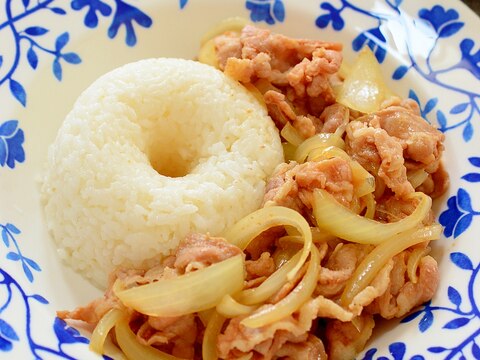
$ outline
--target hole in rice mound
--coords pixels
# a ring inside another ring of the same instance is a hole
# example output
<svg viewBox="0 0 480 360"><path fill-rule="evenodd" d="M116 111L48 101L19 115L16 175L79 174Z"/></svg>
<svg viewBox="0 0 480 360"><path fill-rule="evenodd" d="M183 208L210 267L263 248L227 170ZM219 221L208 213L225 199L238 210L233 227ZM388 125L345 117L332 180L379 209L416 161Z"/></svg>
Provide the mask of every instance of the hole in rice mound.
<svg viewBox="0 0 480 360"><path fill-rule="evenodd" d="M167 254L189 233L199 231L217 234L260 206L267 177L284 158L278 132L263 106L243 87L214 68L193 61L177 59L148 59L123 66L101 77L83 92L66 118L50 148L41 190L47 225L63 259L99 287L105 287L108 273L118 266L140 267L151 266L156 254Z"/></svg>

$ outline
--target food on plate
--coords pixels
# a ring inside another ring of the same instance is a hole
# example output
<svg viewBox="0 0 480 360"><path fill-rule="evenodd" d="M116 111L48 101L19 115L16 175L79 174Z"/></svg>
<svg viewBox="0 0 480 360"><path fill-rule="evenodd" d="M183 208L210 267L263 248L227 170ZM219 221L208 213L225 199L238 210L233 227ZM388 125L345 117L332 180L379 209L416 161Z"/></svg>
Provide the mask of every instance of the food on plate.
<svg viewBox="0 0 480 360"><path fill-rule="evenodd" d="M434 295L440 279L437 262L430 254L430 241L438 240L442 230L432 213L432 199L441 195L448 185L448 176L441 165L444 135L423 119L415 101L395 97L379 76L379 65L366 49L350 67L342 67L342 46L338 43L294 39L249 25L239 27L236 19L230 30L212 31L212 39L204 39L199 59L218 68L239 82L264 104L281 135L285 161L277 165L269 177L260 207L214 235L208 232L189 232L167 257L158 256L156 264L147 269L120 267L110 274L108 287L103 297L75 310L58 312L58 317L85 321L95 326L91 342L91 349L102 354L109 333L128 359L353 359L365 346L377 321L402 316ZM350 92L367 96L353 97ZM351 72L361 67L365 71Z"/></svg>
<svg viewBox="0 0 480 360"><path fill-rule="evenodd" d="M191 60L169 59L148 59L123 66L99 78L79 98L63 123L56 139L49 149L47 169L41 190L47 223L62 257L68 264L102 288L106 287L108 274L118 266L149 267L160 254L168 255L188 233L195 232L220 233L242 217L259 207L262 201L267 177L282 160L282 150L278 133L262 104L239 84L212 67Z"/></svg>

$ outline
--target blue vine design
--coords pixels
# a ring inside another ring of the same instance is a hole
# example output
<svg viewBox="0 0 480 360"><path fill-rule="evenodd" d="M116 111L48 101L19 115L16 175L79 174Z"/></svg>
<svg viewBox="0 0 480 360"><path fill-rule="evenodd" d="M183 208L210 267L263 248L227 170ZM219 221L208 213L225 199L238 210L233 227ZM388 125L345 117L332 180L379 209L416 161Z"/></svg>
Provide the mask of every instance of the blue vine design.
<svg viewBox="0 0 480 360"><path fill-rule="evenodd" d="M150 28L153 22L150 16L136 7L122 0L113 0L114 6L110 5L106 2L101 0L72 0L71 4L72 10L79 11L85 8L87 9L84 19L84 25L89 28L97 28L99 21L99 16L108 17L113 14L111 22L107 32L108 37L112 39L116 37L121 26L125 26L126 34L125 41L128 46L135 46L137 42L137 37L135 31L135 23L144 28ZM186 5L186 1L184 1L184 6Z"/></svg>
<svg viewBox="0 0 480 360"><path fill-rule="evenodd" d="M246 8L250 11L250 17L251 21L256 22L264 22L270 25L273 25L277 22L283 22L285 19L285 7L282 0L247 0L245 4Z"/></svg>
<svg viewBox="0 0 480 360"><path fill-rule="evenodd" d="M480 310L476 300L474 289L476 281L480 271L480 262L475 267L469 256L461 252L451 252L450 259L454 265L460 269L469 273L469 278L467 286L467 291L461 292L456 288L452 286L448 286L447 295L451 304L448 306L433 306L430 301L420 310L413 313L403 319L402 322L407 323L419 318L418 326L419 332L424 332L428 330L434 322L434 312L441 312L451 314L452 318L442 325L442 329L449 330L453 330L461 328L472 323L476 324L473 328L472 332L466 337L462 339L458 339L459 343L455 347L433 346L426 348L430 353L443 354L445 360L454 358L459 355L462 358L470 358L466 352L469 348L475 359L480 358ZM467 294L467 299L462 298L462 293Z"/></svg>
<svg viewBox="0 0 480 360"><path fill-rule="evenodd" d="M393 360L405 360L408 358L405 358L407 348L404 342L396 342L391 344L390 344L388 348ZM376 348L370 348L365 354L362 360L373 360L375 355L379 349ZM425 357L417 354L407 359L410 360L425 360ZM379 360L389 360L389 358L385 356L381 356L376 359Z"/></svg>
<svg viewBox="0 0 480 360"><path fill-rule="evenodd" d="M2 167L6 166L12 169L16 168L15 167L16 163L21 163L25 161L25 152L23 148L23 144L25 139L23 130L19 128L17 120L8 120L0 125L0 166Z"/></svg>
<svg viewBox="0 0 480 360"><path fill-rule="evenodd" d="M470 194L463 188L459 188L456 195L450 197L447 201L447 210L444 210L440 215L439 220L440 224L444 226L444 235L448 238L453 235L454 240L468 229L472 223L475 216L480 216L480 211L473 210ZM480 182L480 172L469 172L460 178L468 182L475 183ZM470 164L477 168L480 168L480 157L470 157L468 160Z"/></svg>
<svg viewBox="0 0 480 360"><path fill-rule="evenodd" d="M431 9L423 8L418 11L418 19L415 19L414 27L421 23L429 27L432 31L434 38L433 44L428 52L425 66L421 66L413 54L410 42L405 40L408 56L407 62L397 67L392 74L393 80L400 80L410 71L414 71L426 80L439 87L461 96L465 99L454 105L448 111L450 119L454 119L450 125L444 111L437 109L436 116L440 131L445 132L462 127L462 137L466 143L473 138L474 130L472 120L480 115L480 108L478 104L480 99L480 92L466 89L457 84L450 84L440 78L440 76L459 70L464 70L478 81L480 77L480 50L472 38L465 37L459 43L460 59L454 64L445 68L434 69L431 62L431 57L441 40L452 37L464 28L464 22L460 20L459 13L454 9L447 9L440 5L434 5ZM401 0L384 0L391 12L381 13L375 12L358 6L347 0L341 0L338 8L327 2L321 2L322 14L317 17L316 24L320 29L330 26L337 31L344 29L345 23L342 14L348 10L375 20L375 26L360 33L352 42L352 47L356 52L365 46L370 47L381 64L387 55L387 41L382 28L383 24L389 21L397 21L406 28L407 18L400 10ZM413 34L406 34L410 37L416 36ZM435 101L435 107L439 101Z"/></svg>
<svg viewBox="0 0 480 360"><path fill-rule="evenodd" d="M1 233L4 246L8 249L13 247L14 251L9 251L6 255L6 259L13 261L20 262L22 266L23 271L25 275L30 282L33 282L34 278L32 270L39 272L41 271L41 269L37 262L23 255L15 236L20 234L21 232L16 226L10 223L4 225L0 224Z"/></svg>
<svg viewBox="0 0 480 360"><path fill-rule="evenodd" d="M32 335L31 319L32 311L31 306L33 301L42 304L47 305L49 301L39 294L27 294L20 284L2 268L0 268L0 287L5 287L7 291L7 299L0 307L0 352L9 352L13 350L16 345L24 347L20 333L20 329L24 329L27 337L26 341L32 355L36 359L41 359L40 353L46 353L64 359L76 360L74 356L67 354L63 348L67 344L82 343L87 344L89 340L84 337L75 329L69 326L62 320L54 318L52 328L57 340L56 347L49 347L35 341ZM2 315L8 310L15 294L20 295L23 300L23 305L25 312L24 323L17 321L13 324L2 319Z"/></svg>
<svg viewBox="0 0 480 360"><path fill-rule="evenodd" d="M23 0L23 11L14 14L15 6L13 0L5 0L5 8L6 20L0 23L0 31L10 31L15 43L13 63L9 65L9 68L0 79L0 86L7 84L12 95L19 103L25 107L27 103L27 95L24 87L19 81L15 80L15 73L19 66L22 58L25 57L28 63L32 69L36 69L39 61L38 52L42 52L53 57L52 66L53 73L58 80L61 80L62 74L62 68L61 61L72 64L79 64L81 60L77 53L71 52L64 53L63 50L68 41L68 32L63 33L57 37L54 48L50 45L45 45L41 43L42 36L50 32L47 28L40 26L31 26L24 28L21 27L21 20L27 17L32 18L33 14L45 11L50 11L58 15L64 15L65 11L61 8L52 6L53 0L38 1L32 7L29 0ZM3 59L3 54L0 54L0 69L5 66ZM25 55L23 49L26 47L21 44L25 44L28 49Z"/></svg>
<svg viewBox="0 0 480 360"><path fill-rule="evenodd" d="M9 31L15 43L13 63L6 65L4 61L4 54L0 54L0 68L9 67L0 78L0 87L5 85L9 87L11 95L23 106L27 106L27 94L24 86L14 76L24 58L31 69L36 70L39 64L39 53L47 54L52 57L52 73L59 82L63 78L63 63L75 65L82 63L81 57L77 53L65 50L70 39L70 35L68 31L57 35L53 43L46 44L51 41L46 39L46 35L50 35L50 31L47 27L35 25L22 28L22 20L26 18L35 19L35 15L45 12L50 12L58 16L64 16L68 11L64 8L65 2L57 0L41 0L34 2L27 0L22 0L23 8L19 10L14 0L6 0L4 9L7 19L0 23L0 31ZM84 20L85 27L94 28L98 26L100 17L112 17L107 33L108 37L113 39L117 36L120 28L125 26L125 43L129 46L134 46L137 42L137 37L135 29L136 25L145 28L152 27L152 18L136 7L122 0L113 0L113 5L101 0L72 0L70 6L73 11L81 11L86 8Z"/></svg>

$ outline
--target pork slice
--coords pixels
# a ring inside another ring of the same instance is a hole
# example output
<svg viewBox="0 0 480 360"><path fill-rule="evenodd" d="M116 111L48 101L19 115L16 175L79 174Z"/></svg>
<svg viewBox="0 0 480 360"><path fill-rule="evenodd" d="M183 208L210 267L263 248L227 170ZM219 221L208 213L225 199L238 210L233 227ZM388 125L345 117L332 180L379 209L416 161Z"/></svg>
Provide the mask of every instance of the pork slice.
<svg viewBox="0 0 480 360"><path fill-rule="evenodd" d="M212 237L207 234L194 233L187 236L183 242L179 246L176 251L176 259L174 265L174 267L180 271L189 271L206 267L213 264L220 262L236 255L242 254L242 250L236 246L229 243L222 238Z"/></svg>

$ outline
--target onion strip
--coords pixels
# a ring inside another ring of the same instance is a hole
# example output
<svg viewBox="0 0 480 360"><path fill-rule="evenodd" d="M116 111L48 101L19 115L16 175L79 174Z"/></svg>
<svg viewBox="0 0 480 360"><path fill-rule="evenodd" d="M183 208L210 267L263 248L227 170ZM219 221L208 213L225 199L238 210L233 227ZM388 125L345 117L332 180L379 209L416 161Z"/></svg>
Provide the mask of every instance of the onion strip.
<svg viewBox="0 0 480 360"><path fill-rule="evenodd" d="M257 287L244 290L236 296L237 300L242 303L248 305L258 304L266 300L277 292L287 281L287 275L295 266L298 262L302 252L298 252L289 260L272 274L261 284Z"/></svg>
<svg viewBox="0 0 480 360"><path fill-rule="evenodd" d="M218 336L222 329L224 323L226 319L223 316L216 312L214 312L211 317L205 329L202 344L202 360L217 360L218 358L216 345Z"/></svg>
<svg viewBox="0 0 480 360"><path fill-rule="evenodd" d="M223 316L227 318L232 318L234 317L248 314L256 310L256 306L250 306L242 304L237 301L229 295L225 295L218 305L216 307L217 312Z"/></svg>
<svg viewBox="0 0 480 360"><path fill-rule="evenodd" d="M354 273L347 282L343 293L341 297L341 302L343 306L348 306L357 294L370 284L382 267L394 256L408 248L419 243L426 241L439 239L443 228L437 224L418 229L411 229L403 233L397 235L379 245L368 254L357 267Z"/></svg>
<svg viewBox="0 0 480 360"><path fill-rule="evenodd" d="M318 274L320 269L320 255L318 249L314 246L311 247L311 256L309 264L305 274L301 281L297 285L290 293L277 303L266 305L241 321L240 323L245 326L253 328L261 327L272 323L288 316L292 314L300 308L311 296L316 287Z"/></svg>
<svg viewBox="0 0 480 360"><path fill-rule="evenodd" d="M289 143L295 146L299 146L301 143L305 141L305 138L301 136L299 132L292 126L290 122L286 122L286 123L283 127L280 133L283 138Z"/></svg>
<svg viewBox="0 0 480 360"><path fill-rule="evenodd" d="M122 317L117 323L115 327L115 334L119 346L127 358L127 359L132 360L140 359L145 360L180 360L180 358L174 356L161 351L153 347L139 343L136 336L130 328L128 317Z"/></svg>
<svg viewBox="0 0 480 360"><path fill-rule="evenodd" d="M418 280L417 271L418 265L423 257L429 253L430 249L429 247L424 247L426 248L418 248L413 250L408 259L407 264L407 273L409 278L411 282L415 284Z"/></svg>
<svg viewBox="0 0 480 360"><path fill-rule="evenodd" d="M342 239L357 243L377 245L397 234L414 228L419 226L430 210L432 202L431 198L423 193L417 192L410 195L406 198L415 198L419 199L419 203L413 213L406 217L396 222L390 223L382 223L356 214L336 201L334 197L326 191L322 189L316 189L313 194L313 213L319 228L329 232Z"/></svg>
<svg viewBox="0 0 480 360"><path fill-rule="evenodd" d="M114 290L116 295L123 304L143 314L154 316L178 316L208 309L217 305L225 295L237 292L243 288L245 271L243 255L238 255L207 267L174 278L162 280L124 290Z"/></svg>
<svg viewBox="0 0 480 360"><path fill-rule="evenodd" d="M320 133L311 137L299 144L295 153L295 161L299 163L303 163L310 155L314 150L319 149L323 149L331 146L342 149L346 146L345 145L343 139L339 136L334 133Z"/></svg>
<svg viewBox="0 0 480 360"><path fill-rule="evenodd" d="M110 331L121 318L123 316L124 316L121 310L114 308L112 308L102 317L96 326L92 334L90 341L89 348L94 352L101 355L104 354L104 344L107 336Z"/></svg>
<svg viewBox="0 0 480 360"><path fill-rule="evenodd" d="M304 239L303 247L300 258L294 268L288 273L287 278L290 280L294 278L296 274L305 262L310 252L312 245L312 236L309 225L303 216L294 210L280 206L269 206L255 211L239 221L223 234L223 237L229 242L244 250L252 240L266 230L278 226L291 226L295 228Z"/></svg>

